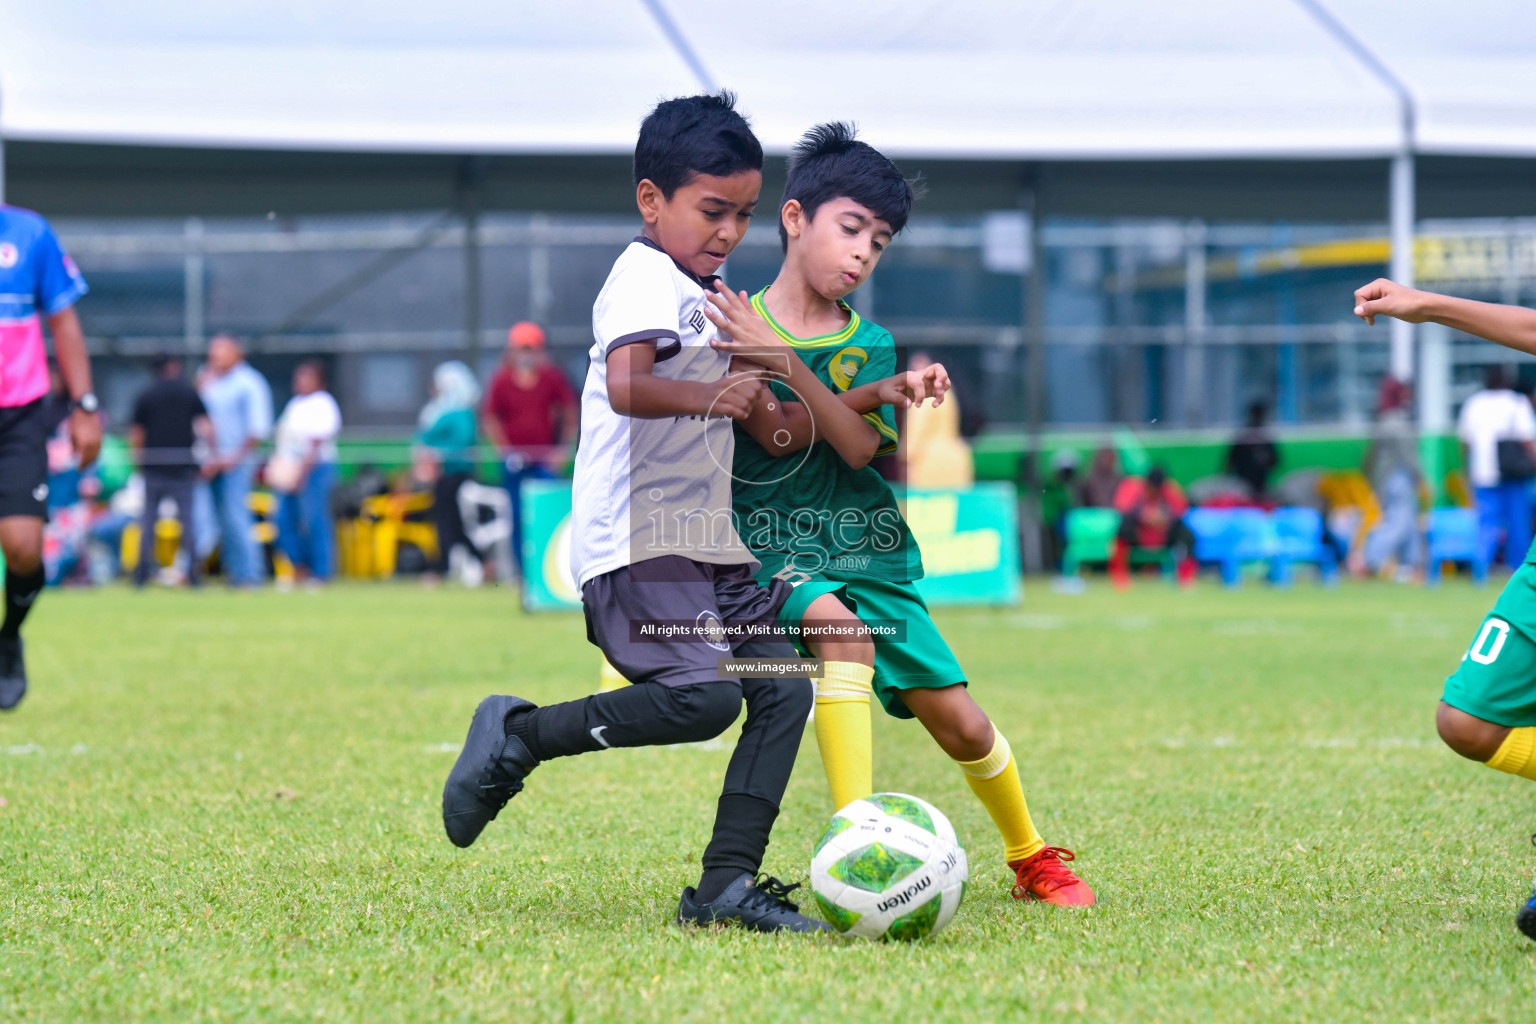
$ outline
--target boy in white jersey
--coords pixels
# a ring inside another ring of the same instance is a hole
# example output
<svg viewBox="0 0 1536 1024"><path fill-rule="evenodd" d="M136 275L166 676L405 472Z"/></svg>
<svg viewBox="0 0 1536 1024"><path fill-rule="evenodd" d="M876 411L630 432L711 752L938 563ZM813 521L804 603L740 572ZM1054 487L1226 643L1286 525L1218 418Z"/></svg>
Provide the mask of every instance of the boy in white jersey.
<svg viewBox="0 0 1536 1024"><path fill-rule="evenodd" d="M455 845L469 846L541 762L607 748L703 741L721 734L747 705L746 721L727 771L699 884L684 889L677 914L680 924L734 920L755 931L824 931L826 924L800 915L782 882L756 878L811 708L812 688L805 675L755 678L733 675L722 662L733 657L794 659L795 651L787 641L762 638L790 591L781 581L763 587L752 578L757 564L736 534L731 517L732 422L748 415L763 392L761 372L729 373L729 356L710 347L718 332L702 311L716 272L744 234L761 186L762 149L728 93L664 101L644 120L636 145L634 175L644 232L620 255L594 307L594 343L582 401L581 439L574 480L572 570L582 592L589 638L634 686L542 708L514 696L489 696L477 707L464 748L443 790L444 826Z"/></svg>

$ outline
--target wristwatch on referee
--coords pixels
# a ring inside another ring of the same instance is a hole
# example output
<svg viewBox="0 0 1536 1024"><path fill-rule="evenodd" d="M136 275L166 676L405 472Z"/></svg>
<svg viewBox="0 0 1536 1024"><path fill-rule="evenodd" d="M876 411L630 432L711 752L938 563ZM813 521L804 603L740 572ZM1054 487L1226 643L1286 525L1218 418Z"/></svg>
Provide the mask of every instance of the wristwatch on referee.
<svg viewBox="0 0 1536 1024"><path fill-rule="evenodd" d="M92 414L98 413L99 403L96 394L88 391L71 402L71 411L77 410Z"/></svg>

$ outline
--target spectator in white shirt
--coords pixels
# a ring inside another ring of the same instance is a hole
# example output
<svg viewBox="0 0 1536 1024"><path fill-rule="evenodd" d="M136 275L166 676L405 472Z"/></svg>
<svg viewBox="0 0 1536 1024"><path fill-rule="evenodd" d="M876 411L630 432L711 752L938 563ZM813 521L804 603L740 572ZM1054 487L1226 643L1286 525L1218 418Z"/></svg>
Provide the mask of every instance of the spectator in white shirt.
<svg viewBox="0 0 1536 1024"><path fill-rule="evenodd" d="M337 439L341 426L341 414L334 397L325 389L324 370L318 362L306 361L294 369L293 394L277 422L274 434L275 451L267 467L267 483L281 495L278 514L279 543L301 579L319 585L329 580L334 573L335 541L331 501L336 482Z"/></svg>
<svg viewBox="0 0 1536 1024"><path fill-rule="evenodd" d="M1484 389L1473 394L1463 405L1458 420L1458 435L1464 447L1464 461L1477 506L1484 542L1491 563L1502 542L1504 564L1514 569L1523 563L1532 539L1533 480L1536 476L1536 418L1529 398L1512 389L1512 374L1502 366L1491 366L1486 372Z"/></svg>

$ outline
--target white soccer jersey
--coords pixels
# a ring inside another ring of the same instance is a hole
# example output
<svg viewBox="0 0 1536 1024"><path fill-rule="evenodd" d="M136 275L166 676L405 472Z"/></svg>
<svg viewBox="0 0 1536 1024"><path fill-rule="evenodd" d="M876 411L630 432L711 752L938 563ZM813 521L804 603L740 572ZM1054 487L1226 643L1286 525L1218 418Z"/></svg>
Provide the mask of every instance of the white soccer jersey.
<svg viewBox="0 0 1536 1024"><path fill-rule="evenodd" d="M758 565L736 532L731 515L731 469L734 452L732 419L699 417L635 418L614 413L608 398L606 359L615 348L634 343L653 343L657 349L653 375L664 379L710 383L727 374L730 357L709 347L718 330L705 315L706 286L650 241L637 238L618 258L593 307L594 340L582 397L581 436L574 471L571 568L578 585L620 567L664 555L680 555L704 563Z"/></svg>

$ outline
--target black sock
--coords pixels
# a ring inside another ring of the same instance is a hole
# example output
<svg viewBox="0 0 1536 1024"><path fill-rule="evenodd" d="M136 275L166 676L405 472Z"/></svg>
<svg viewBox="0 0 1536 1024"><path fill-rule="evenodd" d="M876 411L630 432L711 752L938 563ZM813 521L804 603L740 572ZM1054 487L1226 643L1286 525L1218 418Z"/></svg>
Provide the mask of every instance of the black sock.
<svg viewBox="0 0 1536 1024"><path fill-rule="evenodd" d="M538 761L606 749L704 741L718 735L740 714L740 687L730 681L675 686L643 683L566 702L511 712L503 725L507 735L519 738Z"/></svg>
<svg viewBox="0 0 1536 1024"><path fill-rule="evenodd" d="M741 869L728 867L718 868L705 869L696 888L695 903L701 904L713 902L743 873Z"/></svg>
<svg viewBox="0 0 1536 1024"><path fill-rule="evenodd" d="M704 871L699 887L718 878L717 872L724 872L727 877L720 890L743 873L756 873L763 863L771 831L779 811L778 806L761 798L741 793L726 793L719 798L712 836L701 859Z"/></svg>
<svg viewBox="0 0 1536 1024"><path fill-rule="evenodd" d="M508 713L504 721L504 732L507 737L515 736L521 740L535 759L539 761L545 760L542 750L537 742L537 730L531 716L541 708L518 708Z"/></svg>
<svg viewBox="0 0 1536 1024"><path fill-rule="evenodd" d="M5 575L5 613L3 622L0 626L0 638L13 639L19 636L20 627L45 584L45 571L40 566L30 574L19 573L7 568Z"/></svg>

